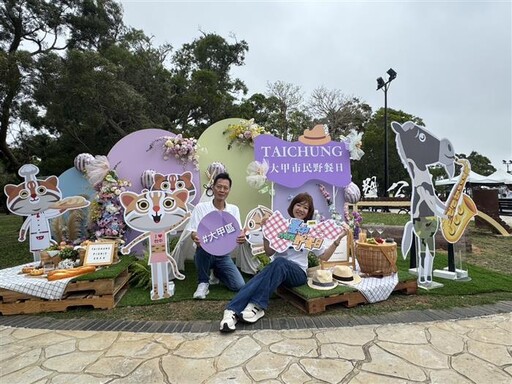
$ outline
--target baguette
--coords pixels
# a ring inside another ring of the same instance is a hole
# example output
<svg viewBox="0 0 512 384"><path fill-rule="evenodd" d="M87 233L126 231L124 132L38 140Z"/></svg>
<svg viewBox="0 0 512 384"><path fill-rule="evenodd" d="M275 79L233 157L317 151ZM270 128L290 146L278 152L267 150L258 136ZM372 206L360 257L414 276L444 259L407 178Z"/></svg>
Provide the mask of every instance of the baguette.
<svg viewBox="0 0 512 384"><path fill-rule="evenodd" d="M96 270L96 266L84 266L80 267L67 269L61 269L50 271L48 273L48 280L51 281L67 278L74 277L85 274L93 272Z"/></svg>

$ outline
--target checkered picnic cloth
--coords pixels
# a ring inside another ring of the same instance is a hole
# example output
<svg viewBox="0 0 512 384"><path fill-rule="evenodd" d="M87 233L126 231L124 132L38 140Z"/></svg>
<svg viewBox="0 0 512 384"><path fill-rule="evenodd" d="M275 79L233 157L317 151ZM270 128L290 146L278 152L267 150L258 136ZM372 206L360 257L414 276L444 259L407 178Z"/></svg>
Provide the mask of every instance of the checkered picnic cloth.
<svg viewBox="0 0 512 384"><path fill-rule="evenodd" d="M370 277L363 277L360 283L355 285L350 286L356 289L363 294L369 303L373 303L386 300L391 294L398 283L398 273L394 273L391 275L380 278ZM356 259L356 267L354 273L360 273L360 267Z"/></svg>
<svg viewBox="0 0 512 384"><path fill-rule="evenodd" d="M282 233L287 232L289 225L289 221L285 219L280 211L275 211L265 223L263 229L263 233L265 237L269 242L270 247L279 253L283 252L288 249L292 242L289 240L279 238L278 235Z"/></svg>
<svg viewBox="0 0 512 384"><path fill-rule="evenodd" d="M310 233L313 237L332 240L335 240L343 233L344 229L336 224L335 220L330 219L323 221L316 225L311 229Z"/></svg>
<svg viewBox="0 0 512 384"><path fill-rule="evenodd" d="M263 233L269 242L270 247L278 252L283 252L291 246L292 242L286 239L279 239L279 234L287 232L290 224L289 220L285 219L279 211L275 211L266 222L263 228ZM331 240L334 241L340 236L344 229L336 224L334 220L328 219L314 226L309 233L312 237Z"/></svg>
<svg viewBox="0 0 512 384"><path fill-rule="evenodd" d="M0 288L18 292L46 299L55 300L62 299L65 290L69 281L74 278L69 278L52 281L48 281L46 278L36 277L29 277L25 274L20 274L23 267L30 264L24 264L26 265L17 266L0 270Z"/></svg>
<svg viewBox="0 0 512 384"><path fill-rule="evenodd" d="M392 275L383 277L382 278L368 277L363 278L361 282L353 287L360 291L370 303L387 300L390 295L398 283L398 273L393 273Z"/></svg>

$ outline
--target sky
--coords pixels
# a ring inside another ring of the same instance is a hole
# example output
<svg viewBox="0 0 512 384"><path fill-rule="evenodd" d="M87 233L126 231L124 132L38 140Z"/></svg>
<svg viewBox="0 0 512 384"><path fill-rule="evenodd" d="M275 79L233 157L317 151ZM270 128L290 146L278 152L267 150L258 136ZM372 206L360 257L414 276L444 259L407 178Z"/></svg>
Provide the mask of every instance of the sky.
<svg viewBox="0 0 512 384"><path fill-rule="evenodd" d="M512 2L508 1L317 1L292 2L288 1L163 1L122 0L125 24L144 31L158 45L169 43L176 49L200 37L202 32L216 33L230 41L230 35L246 41L249 47L244 66L235 68L231 74L244 81L249 90L248 95L266 92L268 83L281 81L300 86L306 99L315 88L340 89L345 95L357 97L371 106L374 111L384 106L384 92L376 90L376 78L381 77L387 80L386 70L393 68L398 74L388 89L388 107L422 118L427 128L437 137L450 139L457 153L469 154L473 150L489 158L495 168L506 170L503 160L512 161Z"/></svg>

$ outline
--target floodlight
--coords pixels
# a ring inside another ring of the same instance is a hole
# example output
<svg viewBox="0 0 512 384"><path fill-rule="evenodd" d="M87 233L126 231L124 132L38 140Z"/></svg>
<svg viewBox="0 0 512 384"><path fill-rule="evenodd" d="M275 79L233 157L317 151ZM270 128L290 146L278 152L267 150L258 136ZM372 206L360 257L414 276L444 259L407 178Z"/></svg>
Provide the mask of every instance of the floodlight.
<svg viewBox="0 0 512 384"><path fill-rule="evenodd" d="M378 90L384 87L385 85L385 83L382 77L378 77L380 78L377 78L377 90Z"/></svg>

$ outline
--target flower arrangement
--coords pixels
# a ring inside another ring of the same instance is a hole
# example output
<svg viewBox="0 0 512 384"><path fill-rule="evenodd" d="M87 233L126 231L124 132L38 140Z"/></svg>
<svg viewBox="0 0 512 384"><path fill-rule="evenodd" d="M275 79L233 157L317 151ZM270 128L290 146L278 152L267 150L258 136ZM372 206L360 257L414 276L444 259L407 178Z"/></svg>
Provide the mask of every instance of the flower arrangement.
<svg viewBox="0 0 512 384"><path fill-rule="evenodd" d="M123 218L124 211L119 200L119 195L132 185L130 182L119 178L114 170L110 170L106 175L101 183L96 184L95 188L97 192L95 201L91 204L90 213L91 223L92 221L91 230L96 238L111 237L123 237L126 230L126 225Z"/></svg>
<svg viewBox="0 0 512 384"><path fill-rule="evenodd" d="M253 161L249 163L246 172L247 172L246 181L250 187L258 190L258 192L263 194L268 193L272 196L274 193L272 187L268 181L266 176L269 168L269 163L265 159L263 162Z"/></svg>
<svg viewBox="0 0 512 384"><path fill-rule="evenodd" d="M345 201L344 208L344 216L346 221L350 227L353 231L354 237L354 239L358 239L361 223L363 219L361 215L358 211L352 211L350 214L349 209L349 204Z"/></svg>
<svg viewBox="0 0 512 384"><path fill-rule="evenodd" d="M163 136L158 138L151 143L148 149L148 151L154 148L157 143L160 143L163 150L163 159L167 160L171 157L173 157L180 160L184 165L190 162L194 164L195 168L199 169L198 157L199 147L197 139L193 138L185 138L180 134L173 137L169 136Z"/></svg>
<svg viewBox="0 0 512 384"><path fill-rule="evenodd" d="M247 145L252 146L254 145L254 138L259 135L266 133L265 128L255 123L253 118L249 120L242 120L237 124L230 124L223 134L228 135L228 150L231 149L234 144L241 146Z"/></svg>
<svg viewBox="0 0 512 384"><path fill-rule="evenodd" d="M351 129L349 134L346 136L340 135L340 141L345 141L348 143L348 147L350 154L350 160L360 160L364 154L364 151L360 148L362 148L362 139L363 133L355 130Z"/></svg>
<svg viewBox="0 0 512 384"><path fill-rule="evenodd" d="M323 184L318 184L319 189L323 196L326 200L329 210L331 217L338 225L342 225L342 223L347 223L349 227L353 230L354 234L354 238L357 239L359 234L362 217L360 213L356 211L349 212L349 203L345 201L344 208L344 212L343 217L337 212L330 195Z"/></svg>

